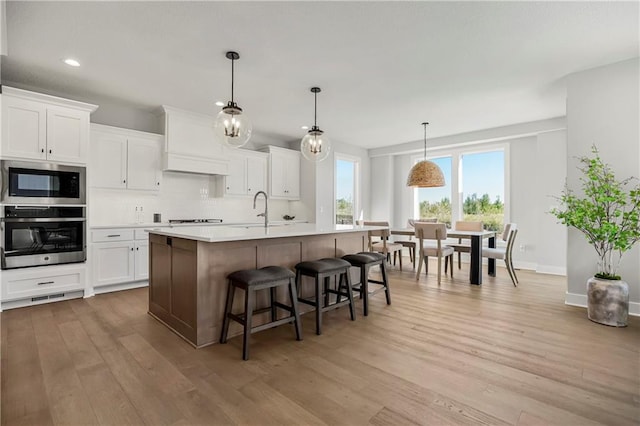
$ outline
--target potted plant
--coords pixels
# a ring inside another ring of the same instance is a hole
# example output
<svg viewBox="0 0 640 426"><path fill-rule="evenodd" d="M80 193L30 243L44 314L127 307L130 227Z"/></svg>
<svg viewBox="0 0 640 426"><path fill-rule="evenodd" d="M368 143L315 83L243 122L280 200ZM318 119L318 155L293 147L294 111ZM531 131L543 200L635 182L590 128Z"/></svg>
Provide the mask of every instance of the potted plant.
<svg viewBox="0 0 640 426"><path fill-rule="evenodd" d="M616 274L624 253L632 248L640 239L640 186L637 178L631 177L620 181L616 179L610 165L603 163L596 147L592 146L593 159L586 156L578 157L579 163L578 169L584 174L580 179L583 195L578 195L566 186L559 198L562 207L553 209L549 212L557 217L561 223L579 230L584 233L589 243L593 245L599 258L597 266L598 272L587 281L588 311L588 318L594 322L615 326L627 326L629 296L628 284Z"/></svg>

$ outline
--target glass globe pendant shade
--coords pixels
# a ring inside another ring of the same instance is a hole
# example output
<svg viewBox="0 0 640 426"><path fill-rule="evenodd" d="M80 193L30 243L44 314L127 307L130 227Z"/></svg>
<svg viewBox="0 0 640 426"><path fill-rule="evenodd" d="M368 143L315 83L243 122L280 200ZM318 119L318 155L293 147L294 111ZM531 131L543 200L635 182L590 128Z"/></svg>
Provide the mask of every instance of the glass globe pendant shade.
<svg viewBox="0 0 640 426"><path fill-rule="evenodd" d="M252 125L249 119L235 103L229 102L227 106L223 107L216 117L214 124L214 131L217 139L222 142L231 147L236 148L242 147L247 143L251 136L252 130Z"/></svg>
<svg viewBox="0 0 640 426"><path fill-rule="evenodd" d="M301 142L301 152L304 158L313 162L318 162L328 158L332 148L330 140L325 136L324 136L322 131L314 126L303 138Z"/></svg>

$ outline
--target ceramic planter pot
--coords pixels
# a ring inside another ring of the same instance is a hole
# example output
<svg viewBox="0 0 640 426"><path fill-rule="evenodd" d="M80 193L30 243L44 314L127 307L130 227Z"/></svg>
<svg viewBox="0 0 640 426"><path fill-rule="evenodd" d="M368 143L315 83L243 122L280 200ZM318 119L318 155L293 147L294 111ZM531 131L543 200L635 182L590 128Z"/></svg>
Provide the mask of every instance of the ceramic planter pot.
<svg viewBox="0 0 640 426"><path fill-rule="evenodd" d="M588 318L594 322L610 326L623 327L627 326L628 318L629 294L628 284L624 281L620 280L609 280L593 277L587 281L588 311Z"/></svg>

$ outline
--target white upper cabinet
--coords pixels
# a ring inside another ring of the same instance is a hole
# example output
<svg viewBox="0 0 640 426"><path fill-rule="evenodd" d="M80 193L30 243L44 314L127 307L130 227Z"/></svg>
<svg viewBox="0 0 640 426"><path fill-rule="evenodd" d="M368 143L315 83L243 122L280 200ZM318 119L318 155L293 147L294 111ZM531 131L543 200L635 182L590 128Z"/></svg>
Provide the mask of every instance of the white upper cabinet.
<svg viewBox="0 0 640 426"><path fill-rule="evenodd" d="M105 188L147 190L157 191L161 188L162 172L161 163L163 140L163 136L154 134L100 125L92 124L90 145L91 157L89 170L91 186Z"/></svg>
<svg viewBox="0 0 640 426"><path fill-rule="evenodd" d="M259 191L267 191L267 167L268 155L264 153L239 149L237 150L231 150L228 156L229 162L229 174L225 176L218 176L218 194L226 196L228 195L241 196L252 196Z"/></svg>
<svg viewBox="0 0 640 426"><path fill-rule="evenodd" d="M159 135L154 135L155 137L151 139L147 139L138 137L132 137L128 139L127 152L127 186L129 189L152 190L159 190L161 182L162 170L161 166L162 150L162 137Z"/></svg>
<svg viewBox="0 0 640 426"><path fill-rule="evenodd" d="M225 195L247 195L247 167L246 163L247 157L241 154L233 154L229 156L229 175L223 176L221 178L225 186L223 193Z"/></svg>
<svg viewBox="0 0 640 426"><path fill-rule="evenodd" d="M214 120L213 116L186 111L167 106L163 106L162 112L164 117L166 141L163 165L163 170L208 174L226 175L229 171L228 150L220 143L216 141L213 129Z"/></svg>
<svg viewBox="0 0 640 426"><path fill-rule="evenodd" d="M3 91L2 114L2 141L0 145L0 156L8 158L50 161L61 163L83 164L87 163L87 150L89 135L89 116L97 107L92 105L22 90L4 86Z"/></svg>
<svg viewBox="0 0 640 426"><path fill-rule="evenodd" d="M269 195L273 198L296 200L300 198L300 160L301 156L300 152L274 146L269 146L263 149L269 153Z"/></svg>
<svg viewBox="0 0 640 426"><path fill-rule="evenodd" d="M263 153L253 153L246 158L247 173L247 195L254 196L256 192L263 191L268 192L267 184L268 180L267 176L268 162L268 155L259 155Z"/></svg>

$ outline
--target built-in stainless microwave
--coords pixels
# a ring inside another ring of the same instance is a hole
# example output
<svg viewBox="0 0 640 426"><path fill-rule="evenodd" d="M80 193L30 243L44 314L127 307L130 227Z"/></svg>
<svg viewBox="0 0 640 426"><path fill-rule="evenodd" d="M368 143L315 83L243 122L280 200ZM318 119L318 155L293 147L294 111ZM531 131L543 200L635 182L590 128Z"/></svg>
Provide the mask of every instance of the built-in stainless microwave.
<svg viewBox="0 0 640 426"><path fill-rule="evenodd" d="M86 204L86 167L60 165L56 164L6 160L2 160L0 164L2 180L0 202L7 204Z"/></svg>

